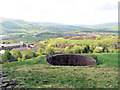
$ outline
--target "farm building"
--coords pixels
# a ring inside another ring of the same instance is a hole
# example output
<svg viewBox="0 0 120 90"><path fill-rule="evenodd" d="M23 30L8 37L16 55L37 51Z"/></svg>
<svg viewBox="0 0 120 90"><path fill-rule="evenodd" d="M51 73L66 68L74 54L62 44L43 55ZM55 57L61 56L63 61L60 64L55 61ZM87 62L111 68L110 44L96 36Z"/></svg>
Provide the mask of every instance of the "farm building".
<svg viewBox="0 0 120 90"><path fill-rule="evenodd" d="M1 44L0 46L0 50L10 50L18 48L24 48L22 47L26 48L25 47L27 48L30 47L28 48L33 48L34 46L34 44L30 43L18 42L20 43L7 44Z"/></svg>

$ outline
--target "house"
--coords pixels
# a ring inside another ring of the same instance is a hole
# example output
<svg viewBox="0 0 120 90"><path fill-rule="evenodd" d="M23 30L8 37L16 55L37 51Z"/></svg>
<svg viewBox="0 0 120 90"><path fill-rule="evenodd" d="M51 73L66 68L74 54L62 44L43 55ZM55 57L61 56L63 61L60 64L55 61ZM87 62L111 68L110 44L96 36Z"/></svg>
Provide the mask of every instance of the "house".
<svg viewBox="0 0 120 90"><path fill-rule="evenodd" d="M10 50L14 48L16 48L25 47L26 45L22 42L18 43L10 44L4 44L0 46L0 50L3 50L1 49L6 50Z"/></svg>
<svg viewBox="0 0 120 90"><path fill-rule="evenodd" d="M19 43L7 44L1 44L0 46L0 50L11 50L17 48L21 48L26 47L29 48L27 47L32 48L34 47L34 44L32 43L25 43L21 41Z"/></svg>
<svg viewBox="0 0 120 90"><path fill-rule="evenodd" d="M5 53L5 49L6 50L12 51L10 50L15 49L16 51L19 50L22 52L23 52L27 49L32 48L33 49L35 47L33 43L26 43L28 42L25 43L21 41L22 42L10 44L0 44L0 55L4 54Z"/></svg>
<svg viewBox="0 0 120 90"><path fill-rule="evenodd" d="M1 50L0 53L1 54L3 55L5 52L5 50Z"/></svg>

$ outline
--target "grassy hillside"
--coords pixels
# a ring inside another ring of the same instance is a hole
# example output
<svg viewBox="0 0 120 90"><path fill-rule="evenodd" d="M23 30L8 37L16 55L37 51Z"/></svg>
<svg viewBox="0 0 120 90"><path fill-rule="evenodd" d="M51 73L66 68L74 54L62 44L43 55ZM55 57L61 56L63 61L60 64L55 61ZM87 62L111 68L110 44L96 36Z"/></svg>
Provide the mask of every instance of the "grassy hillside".
<svg viewBox="0 0 120 90"><path fill-rule="evenodd" d="M7 34L7 35L15 33L22 34L20 33L29 34L33 34L38 33L42 31L46 31L47 30L51 32L63 32L78 31L80 30L82 32L86 31L88 32L92 32L90 31L95 32L93 31L102 32L110 32L114 33L118 30L117 28L117 24L115 23L109 24L105 24L90 26L82 26L70 25L66 25L54 23L44 23L40 22L42 23L29 22L21 20L16 20L12 19L2 18L2 20L0 20L0 26L2 26L2 34Z"/></svg>
<svg viewBox="0 0 120 90"><path fill-rule="evenodd" d="M91 66L53 66L47 63L45 59L46 59L46 56L42 56L41 58L32 59L20 62L16 62L6 63L3 64L3 70L8 74L10 79L15 79L20 80L20 83L24 85L17 85L16 88L24 87L25 88L118 88L118 54L115 54L105 53L103 54L94 54L98 56L99 65ZM84 55L90 56L90 54L86 54Z"/></svg>
<svg viewBox="0 0 120 90"><path fill-rule="evenodd" d="M2 18L3 21L0 21L0 25L2 25L3 33L4 34L19 33L24 33L28 34L33 33L31 34L38 33L41 31L43 31L47 30L51 32L62 32L73 31L81 29L82 30L88 29L90 28L79 27L75 26L65 25L54 23L56 24L52 23L41 23L27 22L22 20L18 20L10 19Z"/></svg>
<svg viewBox="0 0 120 90"><path fill-rule="evenodd" d="M101 29L103 29L107 31L118 31L118 23L116 22L112 22L114 23L107 23L103 24L93 25L85 26L88 28Z"/></svg>
<svg viewBox="0 0 120 90"><path fill-rule="evenodd" d="M9 40L11 42L15 43L16 42L23 41L34 42L35 40L40 41L52 38L55 38L62 37L66 34L62 33L56 33L46 32L44 33L38 33L37 35L33 34L35 35L31 34L27 35L22 33L21 34L17 34L17 33L3 37L2 40Z"/></svg>

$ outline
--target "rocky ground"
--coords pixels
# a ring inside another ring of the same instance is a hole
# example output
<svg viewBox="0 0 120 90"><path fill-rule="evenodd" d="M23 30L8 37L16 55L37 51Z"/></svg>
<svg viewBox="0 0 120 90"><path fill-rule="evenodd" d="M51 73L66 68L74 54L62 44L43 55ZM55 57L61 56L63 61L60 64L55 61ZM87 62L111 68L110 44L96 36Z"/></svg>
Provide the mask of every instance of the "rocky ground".
<svg viewBox="0 0 120 90"><path fill-rule="evenodd" d="M7 78L7 74L3 72L5 71L2 70L2 64L0 64L0 90L2 89L3 90L7 88L11 88L18 84L18 81L14 80L10 80Z"/></svg>

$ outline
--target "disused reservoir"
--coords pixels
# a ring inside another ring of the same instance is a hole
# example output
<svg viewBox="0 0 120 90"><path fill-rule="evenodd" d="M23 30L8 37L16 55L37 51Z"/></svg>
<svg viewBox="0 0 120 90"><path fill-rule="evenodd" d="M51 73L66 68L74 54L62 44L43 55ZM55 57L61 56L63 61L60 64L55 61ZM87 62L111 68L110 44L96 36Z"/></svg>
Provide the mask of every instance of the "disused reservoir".
<svg viewBox="0 0 120 90"><path fill-rule="evenodd" d="M55 56L47 57L47 62L52 65L58 65L71 66L92 66L96 64L96 60L90 57L88 57L81 55L53 55Z"/></svg>

